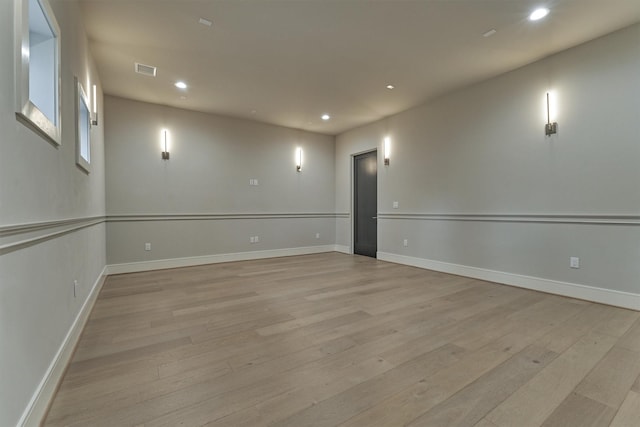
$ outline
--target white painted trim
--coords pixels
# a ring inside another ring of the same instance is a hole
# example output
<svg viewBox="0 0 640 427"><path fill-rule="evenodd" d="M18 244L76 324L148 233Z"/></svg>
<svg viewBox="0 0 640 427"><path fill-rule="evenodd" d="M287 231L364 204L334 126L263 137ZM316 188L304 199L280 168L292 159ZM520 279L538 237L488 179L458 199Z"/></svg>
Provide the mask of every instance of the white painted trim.
<svg viewBox="0 0 640 427"><path fill-rule="evenodd" d="M504 272L438 261L382 252L378 252L377 256L380 260L463 276L534 290L625 308L640 311L640 294L631 293L570 283Z"/></svg>
<svg viewBox="0 0 640 427"><path fill-rule="evenodd" d="M251 260L301 255L329 252L337 251L336 245L324 245L322 246L316 246L292 248L257 251L250 251L237 253L219 254L202 256L157 260L107 265L107 271L108 275L175 268L218 263Z"/></svg>
<svg viewBox="0 0 640 427"><path fill-rule="evenodd" d="M55 121L53 122L32 102L29 92L29 70L30 64L29 54L24 54L29 51L29 0L14 0L15 77L15 102L16 118L57 147L62 144L61 134L62 88L61 32L59 25L48 0L37 0L52 31L55 35L55 83L54 87L56 100L55 111Z"/></svg>
<svg viewBox="0 0 640 427"><path fill-rule="evenodd" d="M99 218L92 220L88 219L84 222L79 222L74 225L65 226L64 228L60 227L58 230L45 234L43 234L17 241L13 241L2 245L2 236L0 233L0 255L21 249L67 234L89 227L103 223L104 219Z"/></svg>
<svg viewBox="0 0 640 427"><path fill-rule="evenodd" d="M212 220L235 220L258 219L310 219L325 218L329 219L340 218L345 218L350 215L347 213L189 213L185 214L147 214L125 215L109 215L106 222L124 222L147 221L163 221Z"/></svg>
<svg viewBox="0 0 640 427"><path fill-rule="evenodd" d="M335 213L253 213L193 214L159 214L125 215L93 216L87 217L73 218L50 221L25 223L6 225L0 225L0 238L12 235L30 233L48 229L58 228L64 226L82 226L87 223L92 223L96 221L105 222L161 221L180 220L216 220L267 219L312 218L350 218L350 213Z"/></svg>
<svg viewBox="0 0 640 427"><path fill-rule="evenodd" d="M346 254L352 254L352 253L349 246L345 245L334 245L334 251Z"/></svg>
<svg viewBox="0 0 640 427"><path fill-rule="evenodd" d="M412 220L435 221L461 221L484 222L504 222L527 223L545 223L578 224L607 225L640 225L640 216L636 215L600 215L570 214L566 215L562 214L478 214L433 213L378 213L378 219L387 220Z"/></svg>
<svg viewBox="0 0 640 427"><path fill-rule="evenodd" d="M65 226L76 225L100 220L104 223L106 216L93 216L91 217L86 217L74 218L50 221L26 223L2 226L0 226L0 237L17 234L29 233L46 229L50 229Z"/></svg>
<svg viewBox="0 0 640 427"><path fill-rule="evenodd" d="M78 341L94 305L98 295L106 278L107 266L105 266L95 282L91 290L68 331L63 341L45 374L35 391L30 401L18 422L18 426L37 426L41 424L46 414L60 382L70 361Z"/></svg>

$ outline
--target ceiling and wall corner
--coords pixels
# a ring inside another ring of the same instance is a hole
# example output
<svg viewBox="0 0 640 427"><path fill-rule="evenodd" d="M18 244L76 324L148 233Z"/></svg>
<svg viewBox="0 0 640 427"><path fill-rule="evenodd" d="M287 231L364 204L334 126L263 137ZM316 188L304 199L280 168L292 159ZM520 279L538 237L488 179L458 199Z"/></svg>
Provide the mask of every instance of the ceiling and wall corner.
<svg viewBox="0 0 640 427"><path fill-rule="evenodd" d="M452 2L348 2L174 1L152 2L145 1L53 0L53 5L63 33L63 143L56 149L16 121L11 96L0 99L2 129L0 165L0 224L2 243L15 239L16 226L43 238L35 243L0 253L0 298L2 357L0 364L0 425L10 425L34 419L47 407L47 391L55 390L55 370L61 376L66 362L59 355L73 349L73 334L99 280L106 264L105 189L101 131L109 115L102 116L94 146L95 167L89 177L75 168L72 125L64 124L73 113L71 89L74 73L85 79L99 70L101 86L107 94L180 108L176 113L193 119L187 109L305 130L339 137L316 136L321 142L315 151L305 146L305 166L299 175L294 169L295 129L270 129L271 138L290 137L289 143L278 147L288 179L306 180L313 171L316 152L328 166L330 179L319 187L323 196L335 189L336 199L318 202L316 210L347 212L342 191L348 191L345 164L349 149L382 142L377 130L407 129L407 133L421 131L424 109L445 120L447 111L423 104L453 90L495 76L638 21L640 5L636 0L582 1L556 0L548 18L533 25L525 19L535 2L526 0L464 0ZM604 255L613 261L608 268L627 267L610 280L624 280L624 284L610 291L624 292L637 267L625 261L638 254L637 226L612 226L616 233L604 234L605 226L581 235L579 223L552 234L567 246L520 253L513 240L492 240L492 246L476 246L487 267L498 269L501 254L518 258L513 265L531 267L538 253L548 257L572 244L591 248L576 277L592 285L602 277L589 258ZM398 187L419 188L421 164L404 166L415 175L393 176L406 163L426 154L417 137L411 145L398 135L393 136L393 157L386 176L384 203ZM399 217L396 226L383 229L384 250L409 257L427 259L430 247L414 248L415 238L427 242L428 227L411 228ZM13 93L14 51L11 33L14 2L0 2L0 54L0 84L4 93ZM597 142L610 143L629 160L637 159L637 146L629 142L629 134L614 126ZM609 64L592 59L590 68L572 61L573 70L606 88L612 83L622 88L626 81L599 81L599 68L610 71ZM321 238L335 244L347 213L333 222L321 212L308 212L323 229ZM491 227L467 230L449 226L437 229L450 245L467 231L478 242ZM182 148L172 149L171 160L162 163L159 143L154 143L153 160L163 167L175 167ZM630 206L618 201L629 194L597 193L599 207L611 200L611 208ZM613 157L599 157L591 141L591 155L583 158L592 166L606 160L610 171L618 166ZM467 251L438 262L465 263L477 269L477 259ZM134 73L135 62L158 67L156 78ZM73 232L61 231L55 221L85 221ZM516 237L540 239L537 228L524 232L508 223ZM230 142L237 135L234 130L224 146L242 158L248 153ZM574 133L572 166L585 155ZM616 54L600 39L584 47ZM560 118L559 138L570 135L571 123ZM558 283L566 276L554 274L561 265L552 264L545 272ZM394 239L404 233L413 233L405 250ZM544 144L549 161L572 144L553 150ZM637 168L615 171L637 181ZM632 107L638 87L621 98ZM481 105L492 93L482 92L472 105ZM532 127L542 138L542 123L536 117ZM258 197L259 209L267 210L269 201ZM615 108L603 110L616 123ZM173 86L180 79L188 85L185 90ZM420 224L434 224L438 220L422 218ZM293 212L296 200L283 201ZM490 135L504 137L497 126ZM317 187L301 185L298 189L313 191ZM389 126L375 121L388 116ZM464 184L442 180L442 186ZM489 37L482 37L490 28L497 32ZM211 26L199 23L200 17L212 22ZM423 214L426 206L412 206ZM402 152L402 143L413 147ZM269 184L260 179L260 190ZM119 205L108 202L107 210ZM44 236L54 228L55 236ZM194 226L188 231L198 237Z"/></svg>
<svg viewBox="0 0 640 427"><path fill-rule="evenodd" d="M380 167L378 209L379 258L430 269L616 305L639 310L640 194L637 187L640 180L640 80L636 79L640 68L640 24L636 24L489 80L454 91L431 102L374 123L340 134L336 140L336 211L350 208L349 180L351 155L372 148L381 149L385 136L392 136L393 146L390 167ZM546 93L552 89L557 95L559 132L549 137L544 133ZM336 220L336 245L349 245L349 218ZM571 257L581 258L579 268L571 268Z"/></svg>
<svg viewBox="0 0 640 427"><path fill-rule="evenodd" d="M91 45L107 94L148 102L258 121L333 135L408 109L455 89L499 75L568 48L640 21L640 3L636 0L558 0L541 2L532 0L380 1L357 0L349 1L170 1L154 2L151 10L148 1L135 0L123 2L80 0ZM135 62L157 66L157 77L151 78L133 73ZM540 21L530 22L527 15L542 4L550 9L550 14ZM180 79L189 85L187 90L178 90L172 85ZM320 119L325 112L332 117L327 122Z"/></svg>

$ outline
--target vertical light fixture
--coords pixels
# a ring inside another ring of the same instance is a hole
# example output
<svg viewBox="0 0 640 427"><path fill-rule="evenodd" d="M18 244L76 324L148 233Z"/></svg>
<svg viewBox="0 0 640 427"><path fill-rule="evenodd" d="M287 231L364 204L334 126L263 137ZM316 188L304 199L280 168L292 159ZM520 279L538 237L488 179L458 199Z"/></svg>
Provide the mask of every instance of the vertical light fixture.
<svg viewBox="0 0 640 427"><path fill-rule="evenodd" d="M168 149L168 130L163 128L162 133L162 147L163 145L162 158L163 160L167 160L171 157L170 156Z"/></svg>
<svg viewBox="0 0 640 427"><path fill-rule="evenodd" d="M388 136L384 138L384 165L389 165L390 161L390 148L391 140Z"/></svg>
<svg viewBox="0 0 640 427"><path fill-rule="evenodd" d="M94 84L92 87L92 118L91 123L93 126L97 126L98 124L97 100L97 85Z"/></svg>
<svg viewBox="0 0 640 427"><path fill-rule="evenodd" d="M550 101L550 93L548 92L547 91L546 98L547 123L545 125L545 135L548 136L552 135L557 133L557 122L551 122Z"/></svg>
<svg viewBox="0 0 640 427"><path fill-rule="evenodd" d="M295 159L296 163L296 171L299 172L301 171L302 165L302 156L303 158L302 148L297 146L296 151Z"/></svg>

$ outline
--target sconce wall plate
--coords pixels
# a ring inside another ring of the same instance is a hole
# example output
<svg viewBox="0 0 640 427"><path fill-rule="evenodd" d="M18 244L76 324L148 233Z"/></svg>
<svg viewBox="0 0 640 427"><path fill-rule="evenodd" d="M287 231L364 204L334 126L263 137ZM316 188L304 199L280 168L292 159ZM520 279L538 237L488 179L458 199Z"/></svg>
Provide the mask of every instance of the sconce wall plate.
<svg viewBox="0 0 640 427"><path fill-rule="evenodd" d="M554 123L549 123L545 124L545 134L546 136L550 136L557 133L557 122L552 122Z"/></svg>

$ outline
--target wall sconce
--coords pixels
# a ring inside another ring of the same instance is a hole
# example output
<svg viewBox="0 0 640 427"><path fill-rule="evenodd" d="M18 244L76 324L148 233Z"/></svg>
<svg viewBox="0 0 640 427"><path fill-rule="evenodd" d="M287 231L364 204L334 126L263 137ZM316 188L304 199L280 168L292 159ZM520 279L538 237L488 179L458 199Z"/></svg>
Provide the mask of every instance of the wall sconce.
<svg viewBox="0 0 640 427"><path fill-rule="evenodd" d="M550 95L547 91L546 98L547 118L547 122L545 125L545 135L548 136L552 135L557 133L557 122L551 122L550 107Z"/></svg>
<svg viewBox="0 0 640 427"><path fill-rule="evenodd" d="M168 130L163 128L162 133L162 141L163 145L162 158L163 160L167 160L170 158L170 154L168 150Z"/></svg>
<svg viewBox="0 0 640 427"><path fill-rule="evenodd" d="M296 163L296 171L299 172L301 171L302 165L302 158L303 156L302 149L301 147L297 147L296 150L296 155L295 159Z"/></svg>
<svg viewBox="0 0 640 427"><path fill-rule="evenodd" d="M390 137L385 137L384 140L384 165L388 166L390 162L390 144L391 142Z"/></svg>
<svg viewBox="0 0 640 427"><path fill-rule="evenodd" d="M97 100L97 86L94 84L92 87L92 112L91 125L93 126L97 126L98 124Z"/></svg>

